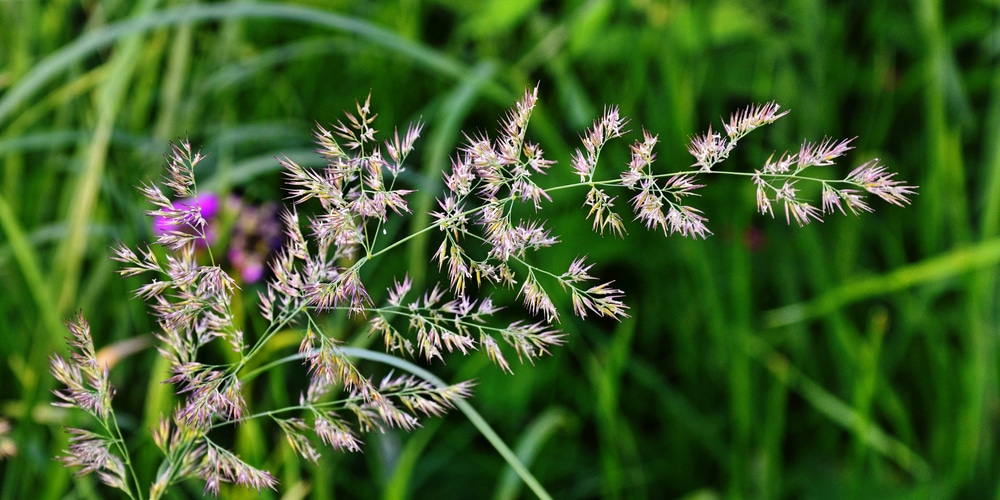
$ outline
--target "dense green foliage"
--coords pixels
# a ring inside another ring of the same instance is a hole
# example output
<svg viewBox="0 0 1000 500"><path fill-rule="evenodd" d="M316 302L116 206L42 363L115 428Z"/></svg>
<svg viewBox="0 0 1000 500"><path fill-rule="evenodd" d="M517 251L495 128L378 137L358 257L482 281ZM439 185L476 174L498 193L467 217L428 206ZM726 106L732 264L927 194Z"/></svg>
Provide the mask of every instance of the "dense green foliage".
<svg viewBox="0 0 1000 500"><path fill-rule="evenodd" d="M1000 6L994 1L889 1L595 0L566 2L421 0L198 4L175 1L0 1L0 398L0 418L9 421L17 454L0 461L0 498L102 498L110 492L92 476L75 477L52 458L68 446L63 425L86 425L81 416L52 406L48 356L65 352L66 320L82 309L100 349L156 330L143 301L130 298L140 279L119 280L107 255L113 239L134 246L152 237L146 204L133 187L160 174L169 140L186 137L206 154L200 187L255 203L282 199L279 155L314 165L312 126L334 122L370 93L383 132L421 118L427 124L404 180L427 193L413 203L417 213L429 211L462 135L487 131L524 90L539 84L539 102L528 133L559 163L549 175L553 183L574 178L568 163L581 134L609 103L631 118L631 136L606 148L605 165L623 165L642 127L659 136L659 168L676 171L691 164L686 140L746 104L775 100L792 113L748 139L730 161L750 172L777 150L795 149L802 138L858 137L841 170L875 156L921 190L909 208L880 205L872 215L837 217L801 228L755 214L752 185L720 176L695 204L709 217L715 235L702 242L648 231L629 221L627 239L592 234L580 192L560 192L546 212L564 243L538 255L564 266L585 247L597 276L613 280L627 295L631 318L621 322L562 319L568 343L532 366L513 364L514 375L502 373L483 356L452 356L427 367L446 381L477 379L473 404L555 498L838 498L857 497L984 498L1000 488L997 264L1000 258ZM412 433L367 434L364 454L326 452L317 466L298 460L272 428L249 422L235 430L230 441L243 459L273 471L288 497L447 498L529 495L501 458L461 413L453 412ZM148 346L120 359L110 374L118 393L114 403L139 465L151 476L161 457L147 433L173 402L162 359ZM278 371L256 380L246 397L269 407L296 401L302 373ZM325 326L351 345L381 347L340 314ZM434 248L410 247L410 276L438 272L428 261ZM254 330L256 284L243 287L248 332ZM275 359L296 350L297 337L273 344ZM202 485L192 481L174 492L177 498L201 495ZM388 284L396 268L370 277ZM224 488L226 497L255 493Z"/></svg>

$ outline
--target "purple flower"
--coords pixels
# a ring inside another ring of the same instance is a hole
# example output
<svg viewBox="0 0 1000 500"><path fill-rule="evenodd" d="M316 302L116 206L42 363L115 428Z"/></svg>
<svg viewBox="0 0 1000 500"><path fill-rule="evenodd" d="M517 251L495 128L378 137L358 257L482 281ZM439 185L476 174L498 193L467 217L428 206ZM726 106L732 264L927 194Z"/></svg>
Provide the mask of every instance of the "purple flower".
<svg viewBox="0 0 1000 500"><path fill-rule="evenodd" d="M170 218L162 215L155 217L153 225L154 234L161 235L177 230L184 232L195 232L200 225L199 220L206 221L215 217L220 211L221 203L218 195L214 193L205 193L195 197L173 202L174 211L178 213L187 212L188 217ZM205 235L211 239L210 234ZM184 220L183 225L179 220Z"/></svg>
<svg viewBox="0 0 1000 500"><path fill-rule="evenodd" d="M266 270L266 264L274 252L283 245L283 230L280 220L278 206L273 203L258 205L246 204L234 197L230 203L239 214L232 226L227 255L234 271L238 272L244 283L253 283L261 280Z"/></svg>
<svg viewBox="0 0 1000 500"><path fill-rule="evenodd" d="M177 234L196 236L196 246L202 249L217 243L223 220L229 220L229 216L235 215L232 227L228 227L229 233L223 241L227 243L228 249L226 254L232 269L238 274L244 283L252 283L262 280L266 270L266 263L272 252L281 246L283 238L276 204L256 205L245 203L236 195L223 200L216 193L205 193L192 198L171 202L164 200L167 205L164 211L170 215L158 215L154 218L153 229L157 236Z"/></svg>

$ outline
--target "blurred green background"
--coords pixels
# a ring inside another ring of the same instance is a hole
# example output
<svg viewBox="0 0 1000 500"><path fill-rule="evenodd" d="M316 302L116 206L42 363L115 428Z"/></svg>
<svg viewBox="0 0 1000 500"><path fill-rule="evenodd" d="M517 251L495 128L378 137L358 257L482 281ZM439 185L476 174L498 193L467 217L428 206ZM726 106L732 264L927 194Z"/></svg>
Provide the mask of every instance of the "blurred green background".
<svg viewBox="0 0 1000 500"><path fill-rule="evenodd" d="M632 119L630 136L607 147L603 164L608 178L617 175L642 127L660 136L658 168L667 173L688 168L687 138L749 103L775 100L793 113L742 141L726 168L748 171L806 139L858 137L842 173L874 156L921 190L906 209L873 200L877 212L860 218L837 216L802 229L755 214L753 188L743 179L713 176L695 205L705 211L715 235L704 242L662 236L631 222L625 241L590 234L581 192L561 191L544 212L564 244L538 255L538 262L562 268L584 247L601 275L625 289L632 318L620 324L563 317L568 344L535 366L514 365L515 375L504 375L480 354L430 366L445 380L477 379L474 404L555 498L1000 498L997 265L1000 252L1000 5L996 0L906 1L587 0L559 2L430 0L251 2L0 0L0 417L9 421L17 454L0 462L2 498L102 498L113 494L90 477L75 478L52 458L68 445L61 426L87 424L79 415L53 407L47 357L64 351L65 319L82 309L100 347L152 332L155 325L129 291L142 282L119 279L106 255L114 238L136 246L152 236L136 184L159 176L169 141L185 137L207 154L200 187L258 203L282 198L276 154L318 166L311 142L313 124L334 122L370 92L382 132L421 118L428 124L410 163L409 183L434 195L442 188L438 175L466 134L487 131L525 89L539 84L540 103L528 132L560 165L542 185L571 181L569 156L586 127L611 103ZM328 453L319 466L297 462L273 428L251 425L232 438L242 458L274 472L283 485L273 498L509 498L532 495L509 476L504 461L458 412L408 434L368 435L363 455ZM142 436L171 399L153 348L122 359L111 373L119 394L114 402L146 475L153 475L160 453ZM302 373L276 371L254 383L250 407L269 408L289 402L289 380ZM362 333L358 325L331 322L329 328L349 342ZM410 254L411 272L434 272L418 248ZM192 481L174 491L175 498L199 497L202 485ZM295 350L294 342L274 348L276 357ZM246 285L249 316L257 287Z"/></svg>

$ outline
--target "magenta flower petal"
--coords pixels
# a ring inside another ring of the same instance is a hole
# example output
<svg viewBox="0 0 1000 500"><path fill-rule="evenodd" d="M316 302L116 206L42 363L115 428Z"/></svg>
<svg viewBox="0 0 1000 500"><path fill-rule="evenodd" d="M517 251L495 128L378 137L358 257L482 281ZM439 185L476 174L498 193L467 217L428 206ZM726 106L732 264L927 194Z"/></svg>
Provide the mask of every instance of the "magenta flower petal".
<svg viewBox="0 0 1000 500"><path fill-rule="evenodd" d="M219 196L214 193L206 193L198 196L194 199L188 199L177 201L173 203L174 207L178 210L186 210L196 207L200 208L202 218L208 220L214 218L219 212L221 205ZM157 216L154 220L153 226L154 234L161 235L172 229L176 229L176 225L167 218L162 216Z"/></svg>

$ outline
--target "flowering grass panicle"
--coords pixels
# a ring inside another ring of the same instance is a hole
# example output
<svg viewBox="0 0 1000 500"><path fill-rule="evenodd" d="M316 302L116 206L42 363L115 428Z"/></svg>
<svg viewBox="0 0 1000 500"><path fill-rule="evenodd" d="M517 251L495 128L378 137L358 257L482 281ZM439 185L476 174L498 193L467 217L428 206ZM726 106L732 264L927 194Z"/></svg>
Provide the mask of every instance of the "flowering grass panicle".
<svg viewBox="0 0 1000 500"><path fill-rule="evenodd" d="M204 481L204 492L218 495L224 482L258 490L278 488L275 476L246 462L214 439L218 428L264 419L280 430L290 450L307 461L318 462L322 444L339 451L362 451L364 432L417 428L422 417L441 415L472 394L472 382L438 386L415 376L389 374L376 383L348 355L343 341L324 330L323 312L339 310L361 325L361 331L381 337L387 352L435 362L456 351L465 355L481 351L504 372L512 373L509 353L530 364L567 340L557 327L565 304L580 319L629 317L624 291L590 274L594 264L581 254L558 270L534 265L534 254L560 243L561 237L541 215L557 191L572 188L586 189L583 205L596 233L625 237L627 222L614 206L618 196L628 192L634 219L649 229L702 239L712 234L703 213L689 203L714 175L749 175L719 169L745 135L788 114L774 103L746 107L723 124L725 135L712 131L692 137L688 148L696 167L665 173L655 169L657 136L647 131L631 145L631 161L617 168L600 165L600 155L612 140L625 136L627 120L616 107L607 107L582 138L569 163L580 182L546 187L542 177L557 164L527 137L527 128L538 101L537 88L528 90L499 123L496 135L470 135L453 158L428 226L398 237L385 230L391 219L409 216L408 190L400 176L423 128L420 121L380 141L369 96L329 130L318 125L314 140L325 165L315 170L280 157L291 206L279 212L285 241L269 261L270 278L258 293L259 312L268 325L261 331L244 332L233 306L240 284L214 258L227 254L239 270L255 264L251 277L260 278L260 264L232 258L234 248L216 249L209 226L212 197L198 193L194 169L205 158L185 140L171 148L163 184L172 191L173 199L150 181L138 188L152 206L156 237L152 245L136 249L116 242L111 258L122 263L121 276L151 276L134 294L148 302L159 329L157 350L170 363L169 379L182 403L152 430L152 440L165 456L147 495L161 498L171 485L192 477ZM836 182L803 175L810 168L828 167L851 148L850 141L822 140L770 159L751 175L759 212L774 215L775 205L782 204L788 222L807 223L834 211L869 212L865 192L901 206L916 192L873 159ZM72 356L51 358L52 373L65 388L56 392L60 405L81 409L98 421L99 432L71 428L71 444L63 461L138 499L145 497L115 418L107 369L98 364L88 325L81 315L70 323ZM427 233L440 238L430 262L441 274L421 289L405 274L385 288L369 282L372 264L402 251L404 243ZM249 396L255 376L291 361L302 363L309 378L296 407L256 408ZM291 330L300 333L298 352L270 364L261 359L279 333ZM500 322L495 313L518 304L498 304L490 293L499 287L514 291L523 311L514 321ZM229 364L208 363L203 348L217 341L234 353ZM820 183L823 197L819 208L800 196L798 182ZM269 228L266 239L276 241L277 229ZM302 210L298 208L309 201L319 206Z"/></svg>
<svg viewBox="0 0 1000 500"><path fill-rule="evenodd" d="M101 427L99 433L77 428L67 428L70 437L68 450L58 459L67 466L77 468L77 475L96 473L101 482L122 491L132 498L139 483L132 482L135 477L131 467L128 447L121 434L111 404L115 391L109 381L107 365L101 366L98 361L88 323L81 313L67 324L73 338L68 343L73 350L68 359L60 356L52 356L50 360L51 373L65 388L54 392L60 401L52 403L57 406L80 409L93 417Z"/></svg>

